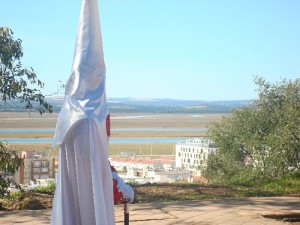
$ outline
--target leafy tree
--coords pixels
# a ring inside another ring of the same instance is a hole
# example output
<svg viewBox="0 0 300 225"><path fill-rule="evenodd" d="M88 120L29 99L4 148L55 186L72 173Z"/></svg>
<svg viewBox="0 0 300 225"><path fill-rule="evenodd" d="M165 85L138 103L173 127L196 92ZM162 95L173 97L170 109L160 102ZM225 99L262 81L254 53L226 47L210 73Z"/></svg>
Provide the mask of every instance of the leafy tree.
<svg viewBox="0 0 300 225"><path fill-rule="evenodd" d="M43 113L46 111L52 112L52 106L48 104L45 100L45 96L41 93L40 89L44 87L44 83L39 80L35 72L32 68L28 69L23 67L21 61L22 56L23 58L23 50L21 45L22 41L18 38L17 40L13 39L13 32L11 29L4 27L0 27L0 94L1 100L5 103L11 100L17 100L25 104L26 109L34 109L34 103L37 103L37 109L41 115ZM30 83L33 87L29 87ZM38 87L34 87L35 84Z"/></svg>
<svg viewBox="0 0 300 225"><path fill-rule="evenodd" d="M19 168L20 167L21 161L16 151L12 150L8 144L3 142L0 142L0 196L3 196L8 193L8 189L10 185L13 181L5 176L6 174L7 173L12 174L16 172Z"/></svg>
<svg viewBox="0 0 300 225"><path fill-rule="evenodd" d="M37 109L41 115L45 112L52 112L52 106L46 102L45 97L40 90L45 85L38 79L36 74L32 68L28 69L22 66L21 59L23 56L23 50L21 44L21 39L13 39L13 32L11 29L4 27L0 27L0 96L0 100L5 104L8 102L13 102L17 101L23 104L27 110ZM0 195L5 194L9 185L10 180L4 178L3 173L7 172L14 173L19 167L21 162L16 152L10 149L7 143L0 142L0 173L2 173L0 176Z"/></svg>
<svg viewBox="0 0 300 225"><path fill-rule="evenodd" d="M256 77L254 81L258 88L258 99L254 100L248 105L244 107L233 111L231 115L227 117L223 117L220 122L214 122L209 131L211 137L215 142L218 148L217 153L209 157L207 168L205 172L206 176L214 182L231 183L244 183L284 176L300 167L300 78L293 81L282 80L281 82L273 84L266 82L262 77Z"/></svg>

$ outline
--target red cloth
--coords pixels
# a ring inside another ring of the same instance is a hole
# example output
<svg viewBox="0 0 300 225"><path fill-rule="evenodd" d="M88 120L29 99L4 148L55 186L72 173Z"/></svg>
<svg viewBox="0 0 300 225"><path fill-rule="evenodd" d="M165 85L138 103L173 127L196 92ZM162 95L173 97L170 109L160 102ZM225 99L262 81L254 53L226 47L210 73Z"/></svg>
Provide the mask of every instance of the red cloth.
<svg viewBox="0 0 300 225"><path fill-rule="evenodd" d="M121 192L118 192L117 185L117 184L116 180L113 180L113 190L114 200L114 204L119 204L121 201L123 197Z"/></svg>
<svg viewBox="0 0 300 225"><path fill-rule="evenodd" d="M121 202L123 197L122 193L118 191L117 186L117 181L115 180L113 180L113 189L114 203L115 205L120 203ZM117 172L113 166L111 166L111 171L113 172Z"/></svg>

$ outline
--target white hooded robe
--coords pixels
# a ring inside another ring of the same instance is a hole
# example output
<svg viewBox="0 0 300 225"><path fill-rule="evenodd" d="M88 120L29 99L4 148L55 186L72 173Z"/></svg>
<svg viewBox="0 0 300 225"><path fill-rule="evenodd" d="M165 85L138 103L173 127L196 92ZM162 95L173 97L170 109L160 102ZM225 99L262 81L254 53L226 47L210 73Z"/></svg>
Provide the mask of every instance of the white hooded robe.
<svg viewBox="0 0 300 225"><path fill-rule="evenodd" d="M60 149L59 154L59 167L55 194L52 211L51 225L115 225L114 214L112 178L108 157L109 131L109 117L106 99L105 88L105 82L106 72L104 60L97 0L83 0L82 5L73 62L71 74L66 86L64 103L58 117L54 138L54 145L58 145Z"/></svg>

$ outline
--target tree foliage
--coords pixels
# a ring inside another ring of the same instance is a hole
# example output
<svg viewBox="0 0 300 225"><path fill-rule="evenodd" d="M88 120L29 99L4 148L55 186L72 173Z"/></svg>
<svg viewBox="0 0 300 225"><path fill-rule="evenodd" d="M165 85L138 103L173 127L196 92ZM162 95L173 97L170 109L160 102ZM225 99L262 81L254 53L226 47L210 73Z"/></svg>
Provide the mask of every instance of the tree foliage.
<svg viewBox="0 0 300 225"><path fill-rule="evenodd" d="M25 108L29 110L36 108L39 112L41 114L47 111L52 113L52 106L46 102L45 97L40 90L44 87L44 83L39 80L35 72L32 68L27 69L22 66L21 59L23 56L22 41L19 39L14 40L13 36L13 32L11 29L4 27L0 27L0 94L1 100L5 103L12 100L17 100L20 102L25 104Z"/></svg>
<svg viewBox="0 0 300 225"><path fill-rule="evenodd" d="M239 109L233 111L231 115L227 117L223 117L220 122L214 122L209 131L211 137L215 142L218 148L217 153L209 157L207 168L205 172L206 176L214 182L231 183L244 183L284 176L300 167L300 79L293 80L283 80L280 82L272 84L259 77L255 77L254 81L257 86L258 98L252 101L251 104Z"/></svg>
<svg viewBox="0 0 300 225"><path fill-rule="evenodd" d="M8 189L12 181L11 179L6 177L7 173L12 174L16 172L19 168L21 163L21 161L17 152L11 149L9 145L8 144L4 142L0 142L0 196L4 196L7 192L8 194Z"/></svg>
<svg viewBox="0 0 300 225"><path fill-rule="evenodd" d="M23 56L23 51L20 39L14 39L12 30L5 27L0 27L0 97L0 101L6 103L10 101L17 101L24 105L27 110L37 109L41 115L45 112L52 112L52 106L46 102L45 97L40 90L45 86L37 77L36 73L32 68L28 69L22 66L21 59ZM5 195L12 180L5 178L5 173L15 173L19 168L21 161L16 152L10 149L7 143L0 142L0 196Z"/></svg>

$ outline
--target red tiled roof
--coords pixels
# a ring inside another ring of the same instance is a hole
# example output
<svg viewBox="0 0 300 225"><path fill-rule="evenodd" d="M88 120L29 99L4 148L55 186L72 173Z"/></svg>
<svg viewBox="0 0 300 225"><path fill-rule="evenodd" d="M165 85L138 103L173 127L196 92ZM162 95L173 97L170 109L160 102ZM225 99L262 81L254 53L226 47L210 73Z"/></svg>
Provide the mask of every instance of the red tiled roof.
<svg viewBox="0 0 300 225"><path fill-rule="evenodd" d="M156 159L144 158L135 158L119 157L115 157L117 158L112 158L111 161L118 162L128 163L137 164L145 164L152 165L156 163L169 164L170 164L175 161L175 157L161 157Z"/></svg>

